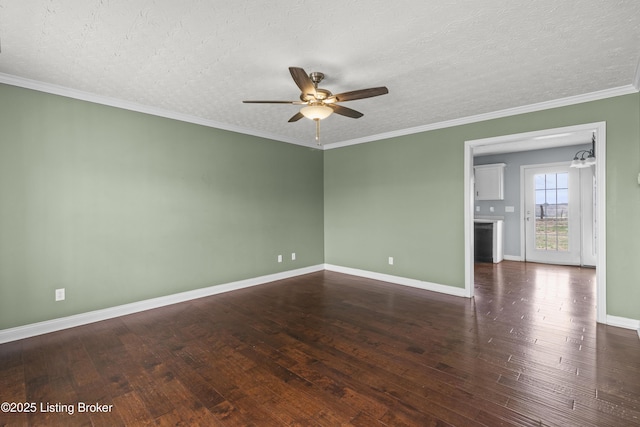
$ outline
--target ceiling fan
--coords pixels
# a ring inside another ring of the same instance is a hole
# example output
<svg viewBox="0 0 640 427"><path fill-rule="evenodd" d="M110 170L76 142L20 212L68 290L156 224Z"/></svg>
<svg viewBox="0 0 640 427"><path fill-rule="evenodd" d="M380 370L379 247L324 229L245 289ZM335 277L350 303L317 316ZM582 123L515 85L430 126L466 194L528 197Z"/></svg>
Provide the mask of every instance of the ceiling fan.
<svg viewBox="0 0 640 427"><path fill-rule="evenodd" d="M338 103L383 95L388 93L388 89L383 86L346 92L334 95L328 90L317 87L324 78L324 74L320 72L313 72L308 75L304 69L297 67L288 67L294 81L301 91L300 97L300 101L245 100L243 103L251 103L304 105L301 110L290 118L287 122L295 122L304 117L308 118L316 122L316 141L320 140L319 124L320 120L325 119L333 113L356 119L362 117L364 113L339 105Z"/></svg>

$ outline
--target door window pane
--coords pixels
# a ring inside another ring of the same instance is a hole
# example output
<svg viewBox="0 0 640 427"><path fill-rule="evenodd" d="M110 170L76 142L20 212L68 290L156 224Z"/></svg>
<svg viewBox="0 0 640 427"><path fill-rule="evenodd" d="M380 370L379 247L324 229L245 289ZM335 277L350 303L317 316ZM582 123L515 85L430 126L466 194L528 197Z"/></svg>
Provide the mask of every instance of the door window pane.
<svg viewBox="0 0 640 427"><path fill-rule="evenodd" d="M557 174L557 188L563 188L568 189L568 173L564 173L560 174Z"/></svg>
<svg viewBox="0 0 640 427"><path fill-rule="evenodd" d="M534 180L536 200L535 220L536 250L559 251L565 252L569 250L568 207L568 173L558 173L556 174L543 174L535 175Z"/></svg>
<svg viewBox="0 0 640 427"><path fill-rule="evenodd" d="M545 182L546 188L556 188L556 174L546 174L544 175L545 179Z"/></svg>

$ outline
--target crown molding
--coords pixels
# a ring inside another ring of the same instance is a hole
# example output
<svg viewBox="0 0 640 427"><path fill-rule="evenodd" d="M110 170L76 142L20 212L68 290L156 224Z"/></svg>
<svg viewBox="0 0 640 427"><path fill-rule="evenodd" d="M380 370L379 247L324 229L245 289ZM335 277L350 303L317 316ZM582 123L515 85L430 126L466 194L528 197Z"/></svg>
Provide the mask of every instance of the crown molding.
<svg viewBox="0 0 640 427"><path fill-rule="evenodd" d="M632 84L636 91L640 91L640 60L639 60L637 65L634 77Z"/></svg>
<svg viewBox="0 0 640 427"><path fill-rule="evenodd" d="M360 138L329 144L323 148L326 150L333 149L375 141L414 134L429 131L452 127L528 113L572 105L593 101L630 94L639 92L635 85L628 85L594 92L548 101L487 113L425 125Z"/></svg>
<svg viewBox="0 0 640 427"><path fill-rule="evenodd" d="M292 138L287 138L280 135L228 124L190 115L141 104L125 100L105 96L44 82L24 78L3 73L0 73L0 83L24 88L42 92L113 107L180 121L257 137L309 147L309 144L301 142Z"/></svg>
<svg viewBox="0 0 640 427"><path fill-rule="evenodd" d="M176 120L233 132L321 150L327 150L430 131L538 111L566 106L640 92L640 61L633 82L629 85L533 104L440 122L378 134L332 143L318 147L295 139L276 134L238 126L128 101L87 92L49 83L24 78L0 72L0 83L113 107Z"/></svg>

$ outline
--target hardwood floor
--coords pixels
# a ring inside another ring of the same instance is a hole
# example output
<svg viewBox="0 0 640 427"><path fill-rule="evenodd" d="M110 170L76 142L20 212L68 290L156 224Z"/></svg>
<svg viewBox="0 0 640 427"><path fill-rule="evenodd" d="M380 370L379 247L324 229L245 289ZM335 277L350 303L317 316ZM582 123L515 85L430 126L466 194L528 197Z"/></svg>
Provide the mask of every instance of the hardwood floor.
<svg viewBox="0 0 640 427"><path fill-rule="evenodd" d="M595 324L595 270L506 261L499 264L476 265L476 297L471 300L330 272L321 272L0 345L0 402L36 403L35 413L0 413L0 425L116 425L325 426L343 425L368 426L621 426L640 425L640 341L635 331ZM98 403L104 407L81 407Z"/></svg>

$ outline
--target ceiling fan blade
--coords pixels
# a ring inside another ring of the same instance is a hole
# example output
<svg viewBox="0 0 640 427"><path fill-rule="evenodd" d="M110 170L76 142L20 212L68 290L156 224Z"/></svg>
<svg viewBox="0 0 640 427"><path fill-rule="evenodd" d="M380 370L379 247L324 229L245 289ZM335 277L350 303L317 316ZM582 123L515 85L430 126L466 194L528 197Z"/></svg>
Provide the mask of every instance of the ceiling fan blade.
<svg viewBox="0 0 640 427"><path fill-rule="evenodd" d="M295 122L299 120L305 116L302 113L298 112L287 121L290 122Z"/></svg>
<svg viewBox="0 0 640 427"><path fill-rule="evenodd" d="M289 67L289 70L293 79L296 84L300 89L303 94L310 94L314 96L316 95L316 90L314 85L312 81L309 76L304 69L297 67Z"/></svg>
<svg viewBox="0 0 640 427"><path fill-rule="evenodd" d="M387 87L377 87L346 92L339 94L333 96L337 102L341 102L354 100L361 99L383 95L388 93Z"/></svg>
<svg viewBox="0 0 640 427"><path fill-rule="evenodd" d="M301 105L305 103L301 101L287 101L267 100L244 100L243 103L249 103L270 104L286 104Z"/></svg>
<svg viewBox="0 0 640 427"><path fill-rule="evenodd" d="M336 114L339 114L347 117L354 118L359 118L363 116L363 113L340 105L334 104L325 104L328 106L333 109Z"/></svg>

